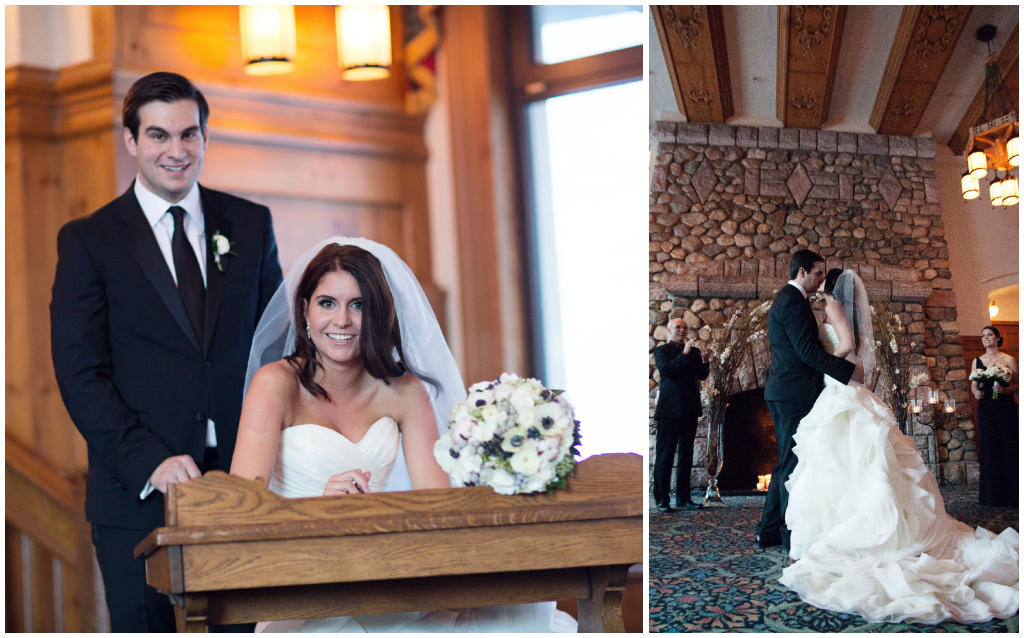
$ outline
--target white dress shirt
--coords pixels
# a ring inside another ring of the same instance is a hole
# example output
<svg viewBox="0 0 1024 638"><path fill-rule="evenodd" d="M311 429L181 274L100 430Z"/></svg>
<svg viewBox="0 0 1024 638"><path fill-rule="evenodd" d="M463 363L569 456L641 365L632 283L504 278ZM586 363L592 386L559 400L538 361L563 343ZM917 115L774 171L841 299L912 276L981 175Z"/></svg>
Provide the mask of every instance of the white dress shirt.
<svg viewBox="0 0 1024 638"><path fill-rule="evenodd" d="M792 285L798 289L806 300L808 296L808 292L798 283L794 280L789 280L788 284Z"/></svg>
<svg viewBox="0 0 1024 638"><path fill-rule="evenodd" d="M134 192L142 210L153 231L158 244L176 285L177 280L172 251L172 240L174 229L174 218L167 210L172 206L181 206L186 212L183 225L187 238L197 257L204 285L206 281L205 225L198 185L194 184L191 190L180 202L172 203L149 191L142 183L141 178L137 175L134 186ZM208 418L206 447L217 447L217 442L214 422ZM155 489L148 481L139 497L145 499Z"/></svg>

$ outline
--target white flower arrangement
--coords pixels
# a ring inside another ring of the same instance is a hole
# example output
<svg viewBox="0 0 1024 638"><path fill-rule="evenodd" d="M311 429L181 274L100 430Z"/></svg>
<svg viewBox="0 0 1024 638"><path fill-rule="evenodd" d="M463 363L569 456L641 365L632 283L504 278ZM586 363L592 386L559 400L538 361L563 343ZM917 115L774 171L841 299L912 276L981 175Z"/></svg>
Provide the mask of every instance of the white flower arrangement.
<svg viewBox="0 0 1024 638"><path fill-rule="evenodd" d="M969 376L969 380L984 384L993 383L992 395L992 399L998 399L998 393L994 387L994 383L997 382L1004 386L1008 386L1012 378L1012 370L1006 366L997 363L989 366L983 370L977 369L973 370Z"/></svg>
<svg viewBox="0 0 1024 638"><path fill-rule="evenodd" d="M908 387L913 388L917 387L930 380L930 375L926 373L918 373L911 378L909 382Z"/></svg>
<svg viewBox="0 0 1024 638"><path fill-rule="evenodd" d="M434 455L439 464L449 475L456 486L488 485L500 494L526 494L551 490L565 485L565 478L573 474L579 441L579 422L575 420L572 406L556 391L548 390L537 379L523 379L514 374L503 373L497 380L477 383L470 387L467 399L458 403L452 411L448 430L434 445Z"/></svg>

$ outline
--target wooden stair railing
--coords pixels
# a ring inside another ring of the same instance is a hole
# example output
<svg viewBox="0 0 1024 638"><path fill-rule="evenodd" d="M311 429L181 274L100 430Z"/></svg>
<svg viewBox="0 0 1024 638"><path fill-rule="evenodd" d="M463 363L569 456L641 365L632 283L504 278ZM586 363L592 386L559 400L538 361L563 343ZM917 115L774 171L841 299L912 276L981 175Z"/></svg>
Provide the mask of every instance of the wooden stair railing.
<svg viewBox="0 0 1024 638"><path fill-rule="evenodd" d="M95 632L105 620L97 612L97 588L98 578L89 526L85 519L85 475L66 476L41 461L26 447L6 434L5 462L6 616L5 631L10 632Z"/></svg>

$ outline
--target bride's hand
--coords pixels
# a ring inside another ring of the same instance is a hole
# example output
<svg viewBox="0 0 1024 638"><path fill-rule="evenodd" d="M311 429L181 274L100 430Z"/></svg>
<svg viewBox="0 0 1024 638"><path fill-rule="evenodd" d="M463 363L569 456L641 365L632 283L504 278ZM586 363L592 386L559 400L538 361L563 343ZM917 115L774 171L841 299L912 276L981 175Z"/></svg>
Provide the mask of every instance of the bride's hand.
<svg viewBox="0 0 1024 638"><path fill-rule="evenodd" d="M371 471L363 472L358 469L353 469L330 477L325 487L323 495L326 496L344 494L370 493L369 482Z"/></svg>

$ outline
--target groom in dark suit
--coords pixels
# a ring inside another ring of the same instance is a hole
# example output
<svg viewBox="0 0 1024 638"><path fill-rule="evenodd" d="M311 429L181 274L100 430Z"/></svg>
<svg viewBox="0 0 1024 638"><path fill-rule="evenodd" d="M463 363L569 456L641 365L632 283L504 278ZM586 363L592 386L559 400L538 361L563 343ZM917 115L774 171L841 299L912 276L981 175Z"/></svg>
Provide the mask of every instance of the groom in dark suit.
<svg viewBox="0 0 1024 638"><path fill-rule="evenodd" d="M283 278L268 208L197 184L207 143L208 106L203 96L185 77L170 73L155 73L139 79L129 90L123 106L124 139L129 153L138 161L138 176L126 193L87 217L68 222L58 233L58 260L51 304L52 357L61 394L72 420L87 442L89 466L86 507L104 583L113 632L175 631L174 613L167 597L145 585L145 561L133 557L133 548L153 529L164 524L164 495L170 485L194 478L211 469L229 470L236 437L249 350L258 318Z"/></svg>
<svg viewBox="0 0 1024 638"><path fill-rule="evenodd" d="M686 325L680 317L669 321L670 342L654 349L655 362L661 378L658 401L655 412L657 427L655 450L655 462L652 479L656 506L662 513L670 513L670 489L672 466L678 447L679 451L676 487L677 505L684 509L699 509L699 505L693 503L690 497L690 476L694 442L699 417L703 414L700 396L700 381L708 378L709 366L702 358L700 350L693 345L694 339L686 340Z"/></svg>
<svg viewBox="0 0 1024 638"><path fill-rule="evenodd" d="M789 531L785 526L785 514L788 503L788 492L784 486L798 463L793 450L793 436L801 419L809 413L824 386L823 375L827 374L844 384L852 380L863 381L863 371L860 366L827 353L818 336L817 323L807 297L818 289L825 279L824 258L810 250L800 250L793 254L789 266L790 281L776 295L768 314L768 334L772 357L765 387L765 399L772 417L777 441L779 461L774 467L755 541L759 549L780 545L789 553Z"/></svg>

